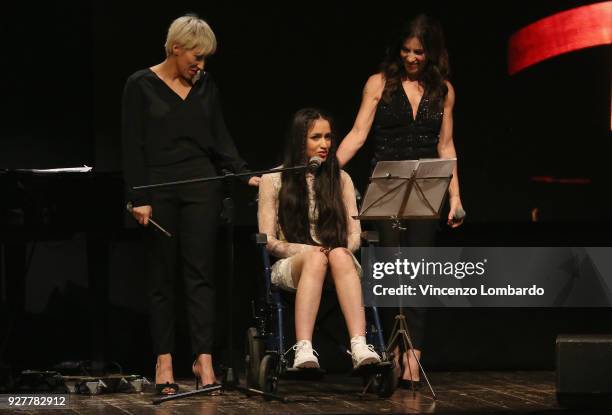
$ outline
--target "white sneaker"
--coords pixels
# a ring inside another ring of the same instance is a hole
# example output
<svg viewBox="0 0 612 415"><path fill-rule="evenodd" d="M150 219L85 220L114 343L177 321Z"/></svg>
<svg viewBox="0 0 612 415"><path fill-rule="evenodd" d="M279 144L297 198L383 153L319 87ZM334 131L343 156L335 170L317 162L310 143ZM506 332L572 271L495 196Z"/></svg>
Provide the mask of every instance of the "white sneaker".
<svg viewBox="0 0 612 415"><path fill-rule="evenodd" d="M306 340L301 340L292 347L295 353L293 368L305 369L306 368L320 368L319 363L317 358L318 354L312 347L311 341Z"/></svg>
<svg viewBox="0 0 612 415"><path fill-rule="evenodd" d="M353 368L356 369L366 365L370 365L380 363L381 359L379 355L374 351L374 347L365 343L365 342L351 342L351 353L353 364Z"/></svg>

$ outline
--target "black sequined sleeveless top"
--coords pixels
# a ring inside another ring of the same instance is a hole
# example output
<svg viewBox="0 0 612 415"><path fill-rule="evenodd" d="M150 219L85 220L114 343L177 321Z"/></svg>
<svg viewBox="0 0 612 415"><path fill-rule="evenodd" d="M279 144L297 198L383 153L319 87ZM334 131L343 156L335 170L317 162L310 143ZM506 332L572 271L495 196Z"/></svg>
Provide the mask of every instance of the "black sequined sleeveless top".
<svg viewBox="0 0 612 415"><path fill-rule="evenodd" d="M373 167L377 161L388 160L405 160L425 158L438 158L437 148L443 113L442 107L437 100L429 100L427 92L422 97L414 120L412 107L401 84L392 94L388 103L381 98L378 104L373 122L372 135L374 146L374 158L371 163Z"/></svg>

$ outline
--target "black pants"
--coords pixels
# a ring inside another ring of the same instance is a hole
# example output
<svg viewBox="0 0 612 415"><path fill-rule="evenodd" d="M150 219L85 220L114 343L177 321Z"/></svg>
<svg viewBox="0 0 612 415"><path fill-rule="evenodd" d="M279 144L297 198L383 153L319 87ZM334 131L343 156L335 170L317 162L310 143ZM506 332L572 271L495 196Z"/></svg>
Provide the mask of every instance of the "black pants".
<svg viewBox="0 0 612 415"><path fill-rule="evenodd" d="M375 221L376 229L379 233L380 243L380 247L396 247L401 246L405 247L430 246L434 245L439 223L437 220L411 220L402 222L401 226L407 230L399 232L393 229L390 221ZM422 350L424 341L426 308L404 308L404 312L414 349ZM380 307L384 335L390 336L398 309L387 307Z"/></svg>
<svg viewBox="0 0 612 415"><path fill-rule="evenodd" d="M215 305L214 268L216 230L219 218L222 192L222 184L216 183L200 183L157 189L152 192L152 201L153 219L172 234L171 239L149 225L147 230L147 268L148 292L150 307L150 322L155 354L171 353L174 349L175 305L174 280L181 272L184 281L186 305L193 353L197 355L202 353L211 354L213 346L214 315ZM200 158L173 165L149 168L150 183L154 183L215 175L215 169L207 158Z"/></svg>

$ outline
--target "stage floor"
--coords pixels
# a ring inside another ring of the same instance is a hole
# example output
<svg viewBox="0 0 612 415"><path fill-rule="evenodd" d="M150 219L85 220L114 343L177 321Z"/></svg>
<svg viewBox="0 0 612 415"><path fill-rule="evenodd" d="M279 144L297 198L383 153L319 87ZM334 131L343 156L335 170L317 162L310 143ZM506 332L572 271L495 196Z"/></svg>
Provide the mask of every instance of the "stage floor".
<svg viewBox="0 0 612 415"><path fill-rule="evenodd" d="M437 395L437 401L433 401L426 388L415 394L407 390L397 390L391 398L382 399L372 395L360 396L361 379L329 374L321 382L303 381L281 381L278 394L283 394L290 399L290 403L268 402L259 397L246 397L240 393L232 391L218 396L198 396L155 405L151 404L152 394L109 394L93 396L71 395L69 410L48 410L43 413L54 414L66 413L75 414L196 414L203 415L226 414L369 414L456 413L506 413L511 412L534 413L554 413L560 411L555 401L554 372L437 372L429 375ZM194 381L179 381L182 390L192 390ZM42 413L31 409L25 411L13 411L13 413Z"/></svg>

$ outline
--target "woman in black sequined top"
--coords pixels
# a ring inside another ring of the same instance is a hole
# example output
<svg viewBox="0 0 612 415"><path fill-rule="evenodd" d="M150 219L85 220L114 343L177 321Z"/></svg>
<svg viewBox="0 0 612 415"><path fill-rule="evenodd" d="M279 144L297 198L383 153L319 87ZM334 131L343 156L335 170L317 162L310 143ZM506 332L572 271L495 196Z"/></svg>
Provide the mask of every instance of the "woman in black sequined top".
<svg viewBox="0 0 612 415"><path fill-rule="evenodd" d="M419 15L406 25L395 43L389 48L380 72L371 76L364 87L361 104L354 125L337 150L337 157L341 166L345 165L363 145L370 135L374 143L374 156L372 166L383 160L408 160L424 158L456 158L456 153L453 138L453 123L452 112L456 94L448 79L449 70L448 59L440 26L427 16ZM433 221L409 221L404 225L407 229L400 237L385 223L377 222L382 246L422 246L433 245L438 224ZM420 378L417 363L423 343L423 310L408 309L407 317L416 353L403 356L404 370L402 377L405 385ZM449 188L449 210L447 223L454 228L462 224L462 219L456 220L456 213L463 210L460 196L458 176L456 167Z"/></svg>

